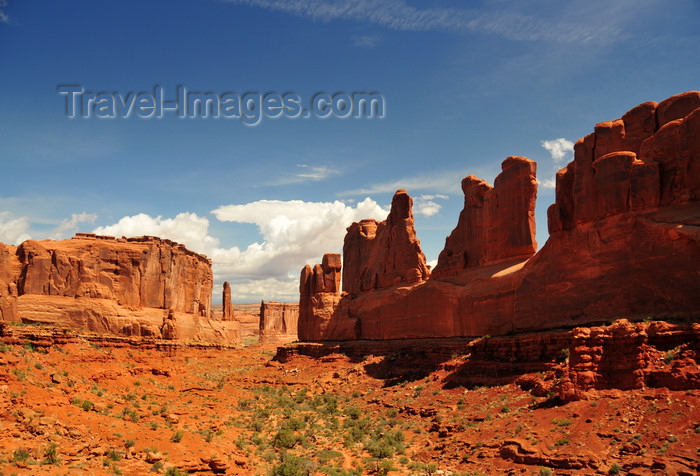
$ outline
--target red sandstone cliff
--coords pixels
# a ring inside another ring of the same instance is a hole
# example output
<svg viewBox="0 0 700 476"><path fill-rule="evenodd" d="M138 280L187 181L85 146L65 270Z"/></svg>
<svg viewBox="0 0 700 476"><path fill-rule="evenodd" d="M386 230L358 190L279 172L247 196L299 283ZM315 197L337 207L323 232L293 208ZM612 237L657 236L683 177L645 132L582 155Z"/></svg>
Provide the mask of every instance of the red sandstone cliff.
<svg viewBox="0 0 700 476"><path fill-rule="evenodd" d="M393 198L390 212L386 220L378 223L374 220L363 220L358 223L353 223L347 230L344 246L343 291L353 294L386 287L402 283L417 283L427 279L429 272L415 232L412 210L412 200L405 190L398 190Z"/></svg>
<svg viewBox="0 0 700 476"><path fill-rule="evenodd" d="M332 335L342 339L351 339L356 337L355 325L356 321L344 315L341 320L344 325L342 329L336 327L336 313L340 299L341 263L340 255L328 253L323 256L322 264L316 264L313 268L307 265L302 269L300 279L300 294L298 328L298 337L302 340L321 340L327 335Z"/></svg>
<svg viewBox="0 0 700 476"><path fill-rule="evenodd" d="M233 343L240 337L236 330L221 323L214 323L210 318L212 283L211 261L205 257L186 249L183 245L153 237L124 238L120 239L81 233L68 241L26 241L16 248L3 246L0 250L0 280L7 284L0 286L0 306L3 320L23 320L29 322L43 322L71 327L128 335L199 340ZM8 297L17 296L8 306ZM15 310L7 311L13 304Z"/></svg>
<svg viewBox="0 0 700 476"><path fill-rule="evenodd" d="M187 250L183 245L153 237L118 239L78 233L74 239L61 241L26 241L17 248L17 256L21 264L21 271L17 281L19 293L79 298L84 297L114 300L121 305L169 309L205 316L209 315L212 292L212 282L211 261L203 256Z"/></svg>
<svg viewBox="0 0 700 476"><path fill-rule="evenodd" d="M640 318L652 315L698 316L700 307L700 92L688 92L657 103L647 102L626 113L621 119L596 124L595 132L576 142L574 160L557 174L556 201L548 210L550 237L542 249L535 253L533 210L536 188L534 163L524 158L507 158L493 188L473 176L464 179L465 206L430 279L374 285L384 273L373 260L371 272L353 264L371 261L366 244L374 226L366 220L349 228L344 249L346 265L353 262L350 271L344 270L343 289L350 292L348 296L322 295L302 286L302 299L314 304L300 315L300 338L309 340L376 339L423 337L471 336L589 324L621 317Z"/></svg>
<svg viewBox="0 0 700 476"><path fill-rule="evenodd" d="M297 340L297 333L299 313L299 303L281 303L272 301L268 302L262 301L260 307L260 319L259 323L260 333L260 342L265 343L285 343Z"/></svg>
<svg viewBox="0 0 700 476"><path fill-rule="evenodd" d="M468 176L462 180L462 189L465 196L463 210L460 214L458 225L447 238L445 247L439 257L438 264L433 272L433 278L443 280L458 279L466 268L516 258L529 258L537 249L534 212L537 192L536 163L523 157L509 157L502 163L502 173L496 178L494 187L489 186L486 182L474 176Z"/></svg>

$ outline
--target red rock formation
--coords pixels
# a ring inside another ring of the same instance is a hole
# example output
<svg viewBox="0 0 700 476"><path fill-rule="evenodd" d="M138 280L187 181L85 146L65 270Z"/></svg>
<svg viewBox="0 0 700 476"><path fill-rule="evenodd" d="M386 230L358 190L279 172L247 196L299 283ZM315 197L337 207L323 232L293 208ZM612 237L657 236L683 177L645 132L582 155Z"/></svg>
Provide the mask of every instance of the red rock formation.
<svg viewBox="0 0 700 476"><path fill-rule="evenodd" d="M344 354L354 359L360 359L368 355L385 357L380 364L374 364L375 377L398 381L424 378L440 368L444 371L444 383L448 386L499 385L514 383L540 397L558 394L565 401L594 397L598 390L653 388L666 387L673 390L700 389L700 372L697 359L700 354L700 323L641 322L633 324L623 318L608 326L580 328L471 339L459 338L427 339L360 340L328 343L297 343L279 348L274 359L285 363L300 354L319 359L332 354Z"/></svg>
<svg viewBox="0 0 700 476"><path fill-rule="evenodd" d="M223 286L222 297L222 320L227 321L231 321L235 320L235 316L231 296L231 290L229 282L224 282Z"/></svg>
<svg viewBox="0 0 700 476"><path fill-rule="evenodd" d="M670 98L659 104L648 102L634 108L618 120L596 124L595 132L578 141L575 146L574 162L557 174L556 202L549 211L550 232L573 229L576 223L585 223L631 210L653 208L659 205L681 204L700 199L700 140L697 133L700 124L700 92L688 92Z"/></svg>
<svg viewBox="0 0 700 476"><path fill-rule="evenodd" d="M7 283L1 280L0 281L0 321L15 322L20 322L19 316L17 310L18 297L17 288L14 283Z"/></svg>
<svg viewBox="0 0 700 476"><path fill-rule="evenodd" d="M177 325L175 317L173 312L169 312L167 316L164 320L160 330L163 339L170 340L178 340L180 337L180 333L179 328Z"/></svg>
<svg viewBox="0 0 700 476"><path fill-rule="evenodd" d="M537 187L535 162L523 157L509 157L502 164L502 173L496 178L494 187L489 186L486 182L471 175L463 179L462 187L465 197L463 210L460 215L457 226L447 238L444 250L440 253L438 264L433 273L434 279L444 279L457 278L466 268L516 258L526 258L535 253L537 246L535 239L535 220L534 215Z"/></svg>
<svg viewBox="0 0 700 476"><path fill-rule="evenodd" d="M298 339L312 341L330 337L344 339L353 339L357 337L356 320L350 318L340 311L339 304L342 298L339 291L340 271L340 254L324 254L322 265L316 264L312 269L308 264L302 269L300 279L300 293L298 331Z"/></svg>
<svg viewBox="0 0 700 476"><path fill-rule="evenodd" d="M280 303L272 301L268 302L262 301L260 307L260 319L259 323L260 333L260 342L265 343L280 343L291 342L297 340L297 333L299 314L299 303Z"/></svg>
<svg viewBox="0 0 700 476"><path fill-rule="evenodd" d="M300 333L300 339L321 340L472 336L591 324L623 316L635 319L670 315L699 316L700 300L700 92L690 92L670 98L659 104L648 102L634 108L617 120L597 124L593 133L576 142L574 160L557 173L556 201L548 210L550 236L544 247L535 254L533 211L536 188L534 163L524 158L507 158L493 188L473 176L464 179L465 207L431 277L410 281L404 267L400 273L382 273L399 253L391 251L384 255L375 251L378 241L381 225L367 220L349 227L346 239L343 287L350 295L325 297L303 283L316 273L309 268L302 275L302 299L311 304L302 309L303 321L318 323L311 333Z"/></svg>
<svg viewBox="0 0 700 476"><path fill-rule="evenodd" d="M56 241L26 241L16 248L0 246L0 273L6 286L0 285L0 307L3 320L23 320L132 336L162 337L163 331L168 339L175 335L183 339L227 343L240 342L240 332L234 323L214 323L211 319L212 272L210 260L174 242L153 237L118 238L79 233L72 240Z"/></svg>
<svg viewBox="0 0 700 476"><path fill-rule="evenodd" d="M26 241L18 247L17 252L22 268L18 281L19 295L29 294L109 299L125 305L166 309L209 316L212 291L211 261L203 256L187 250L183 245L153 237L142 237L117 240L109 237L99 237L89 234L79 234L71 240L57 241Z"/></svg>
<svg viewBox="0 0 700 476"><path fill-rule="evenodd" d="M393 197L391 209L386 221L377 223L373 220L364 220L358 223L354 223L348 228L344 246L343 291L353 294L386 287L402 283L415 283L423 281L430 275L415 232L412 210L412 200L405 190L398 190Z"/></svg>
<svg viewBox="0 0 700 476"><path fill-rule="evenodd" d="M624 318L607 327L578 328L570 332L569 358L559 390L562 400L568 401L586 398L591 391L614 388L623 390L662 386L677 390L700 388L700 371L697 364L697 358L700 351L700 325L681 326L658 322L632 324Z"/></svg>
<svg viewBox="0 0 700 476"><path fill-rule="evenodd" d="M16 266L15 247L8 246L0 243L0 321L15 322L20 321L17 311L17 300L18 296L17 287L13 280L15 273Z"/></svg>

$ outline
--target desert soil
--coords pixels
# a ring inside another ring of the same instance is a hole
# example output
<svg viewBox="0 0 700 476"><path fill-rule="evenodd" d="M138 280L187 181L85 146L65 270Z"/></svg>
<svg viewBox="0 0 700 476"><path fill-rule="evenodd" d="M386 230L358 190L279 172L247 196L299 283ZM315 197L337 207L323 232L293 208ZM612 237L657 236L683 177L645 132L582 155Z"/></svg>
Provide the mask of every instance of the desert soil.
<svg viewBox="0 0 700 476"><path fill-rule="evenodd" d="M696 474L700 442L700 390L670 391L664 388L627 391L602 391L593 399L561 404L553 396L535 397L512 382L501 385L469 388L445 385L445 378L463 356L459 356L418 380L385 379L370 370L386 357L366 356L362 361L335 354L316 360L299 355L284 364L274 361L275 346L256 344L227 349L178 346L147 347L75 337L61 344L0 343L0 473L5 474L213 474L397 474L523 474L527 475L568 474Z"/></svg>

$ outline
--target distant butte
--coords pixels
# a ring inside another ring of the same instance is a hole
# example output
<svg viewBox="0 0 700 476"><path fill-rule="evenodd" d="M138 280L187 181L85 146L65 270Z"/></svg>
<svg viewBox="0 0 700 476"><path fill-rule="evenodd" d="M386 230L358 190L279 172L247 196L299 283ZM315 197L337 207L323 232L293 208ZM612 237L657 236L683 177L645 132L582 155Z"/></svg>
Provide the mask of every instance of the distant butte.
<svg viewBox="0 0 700 476"><path fill-rule="evenodd" d="M211 260L175 242L154 237L118 238L79 232L73 239L58 241L26 241L17 247L0 244L0 320L12 322L34 322L122 335L231 344L240 342L240 325L230 314L225 322L211 319L212 277Z"/></svg>
<svg viewBox="0 0 700 476"><path fill-rule="evenodd" d="M413 226L410 197L403 189L396 192L387 221L363 220L350 226L345 237L342 294L321 277L340 275L340 256L324 255L324 264L302 270L300 289L299 338L311 341L477 336L590 325L620 318L641 319L650 316L698 317L700 306L700 92L690 91L660 102L644 102L616 120L596 124L594 132L576 142L574 160L556 174L556 202L548 208L549 241L536 253L534 209L537 187L535 162L522 157L507 157L493 187L473 175L463 179L464 207L431 276Z"/></svg>

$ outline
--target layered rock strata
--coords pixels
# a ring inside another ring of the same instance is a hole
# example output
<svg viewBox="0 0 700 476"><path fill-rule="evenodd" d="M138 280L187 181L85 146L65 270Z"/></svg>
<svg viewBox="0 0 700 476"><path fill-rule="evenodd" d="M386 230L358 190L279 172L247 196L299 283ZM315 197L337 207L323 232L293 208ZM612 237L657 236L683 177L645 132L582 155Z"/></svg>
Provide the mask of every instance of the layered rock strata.
<svg viewBox="0 0 700 476"><path fill-rule="evenodd" d="M7 313L0 288L0 305L3 309L2 318L7 321L17 320L46 323L133 336L173 338L219 342L235 342L239 337L234 327L211 320L212 273L210 260L174 242L154 237L119 238L80 233L72 239L60 241L26 241L17 247L4 246L0 252L1 278L7 285L9 297L15 294L14 309Z"/></svg>
<svg viewBox="0 0 700 476"><path fill-rule="evenodd" d="M574 160L557 173L555 203L548 208L549 239L536 254L534 211L536 190L535 163L519 156L506 159L493 187L471 175L462 181L465 203L456 228L450 234L433 275L422 272L420 249L406 244L406 240L378 240L381 225L366 219L349 227L344 246L343 295L312 287L307 283L317 270L309 268L302 272L301 300L309 304L300 311L300 339L313 340L376 339L475 336L599 323L622 316L637 319L653 316L698 316L700 307L700 92L687 92L660 102L641 103L618 119L597 124L593 133L576 142ZM409 201L403 190L397 192L387 224L394 223L390 237L405 236L416 243ZM405 233L392 217L404 217Z"/></svg>
<svg viewBox="0 0 700 476"><path fill-rule="evenodd" d="M260 343L283 343L297 341L297 334L299 311L299 303L281 303L273 301L266 302L262 301L260 307Z"/></svg>
<svg viewBox="0 0 700 476"><path fill-rule="evenodd" d="M470 338L360 340L329 342L301 342L278 348L275 360L286 363L301 355L321 359L336 354L342 354L358 362L370 355L381 359L365 367L373 377L395 382L415 381L439 372L446 387L461 386L517 384L537 397L559 398L564 401L594 398L602 391L666 387L673 390L690 390L700 388L700 371L697 364L700 351L700 323L671 323L659 321L633 323L621 318L610 325L525 333L509 336Z"/></svg>

